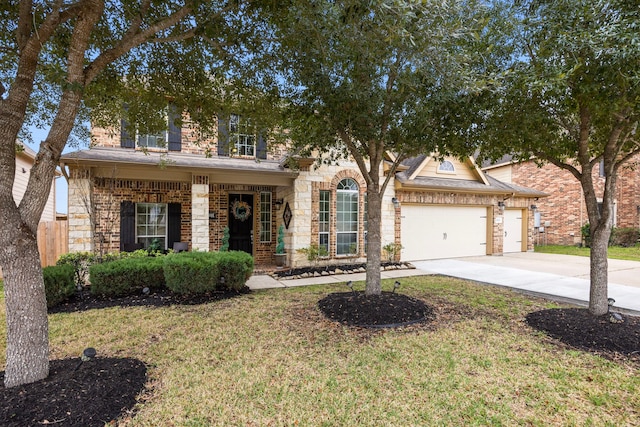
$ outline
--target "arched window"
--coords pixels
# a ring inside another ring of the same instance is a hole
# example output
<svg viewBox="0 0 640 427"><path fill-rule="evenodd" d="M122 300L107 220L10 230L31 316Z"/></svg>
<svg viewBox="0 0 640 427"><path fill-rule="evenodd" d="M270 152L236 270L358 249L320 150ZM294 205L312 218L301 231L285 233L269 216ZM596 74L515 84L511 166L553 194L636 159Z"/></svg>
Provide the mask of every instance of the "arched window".
<svg viewBox="0 0 640 427"><path fill-rule="evenodd" d="M453 173L455 172L455 168L452 162L446 160L442 162L441 162L438 168L438 172Z"/></svg>
<svg viewBox="0 0 640 427"><path fill-rule="evenodd" d="M349 178L345 178L338 183L336 190L337 199L336 218L336 254L341 255L356 254L358 251L358 214L359 196L358 185L355 180Z"/></svg>

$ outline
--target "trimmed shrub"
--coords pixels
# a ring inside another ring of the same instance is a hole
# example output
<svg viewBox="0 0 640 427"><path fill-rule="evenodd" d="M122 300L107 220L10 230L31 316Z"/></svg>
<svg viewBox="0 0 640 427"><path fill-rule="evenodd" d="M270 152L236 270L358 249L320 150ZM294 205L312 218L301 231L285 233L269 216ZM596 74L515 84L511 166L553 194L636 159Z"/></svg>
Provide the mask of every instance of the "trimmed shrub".
<svg viewBox="0 0 640 427"><path fill-rule="evenodd" d="M253 257L246 252L238 251L231 251L227 252L221 252L217 253L219 280L220 287L232 290L239 290L243 288L246 282L253 273L254 264Z"/></svg>
<svg viewBox="0 0 640 427"><path fill-rule="evenodd" d="M45 267L42 269L46 296L47 307L51 308L70 298L75 292L76 287L75 278L75 270L73 266L69 264L64 265L60 265Z"/></svg>
<svg viewBox="0 0 640 427"><path fill-rule="evenodd" d="M61 255L55 264L59 266L66 265L71 265L74 269L74 279L76 285L84 286L89 283L88 277L89 267L96 262L96 258L94 254L89 252L75 252Z"/></svg>
<svg viewBox="0 0 640 427"><path fill-rule="evenodd" d="M636 228L628 227L622 228L615 228L612 232L612 236L610 241L612 246L630 247L634 246L638 241L640 237L640 230Z"/></svg>
<svg viewBox="0 0 640 427"><path fill-rule="evenodd" d="M219 279L217 253L211 252L199 252L183 252L167 255L164 259L164 276L167 287L172 291L179 294L199 294L209 292L215 290L218 285Z"/></svg>
<svg viewBox="0 0 640 427"><path fill-rule="evenodd" d="M132 257L94 265L90 267L91 293L95 295L110 296L121 296L135 294L141 292L146 286L150 289L158 289L164 287L163 257L150 257Z"/></svg>

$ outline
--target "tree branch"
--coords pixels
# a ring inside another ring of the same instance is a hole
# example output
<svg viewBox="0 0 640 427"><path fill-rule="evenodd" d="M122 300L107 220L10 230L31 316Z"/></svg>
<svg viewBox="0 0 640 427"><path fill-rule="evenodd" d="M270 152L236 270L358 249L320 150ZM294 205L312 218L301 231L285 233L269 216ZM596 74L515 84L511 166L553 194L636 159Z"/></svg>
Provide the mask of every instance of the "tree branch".
<svg viewBox="0 0 640 427"><path fill-rule="evenodd" d="M139 30L142 22L142 16L132 22L130 27L117 45L110 49L106 50L87 66L85 70L86 82L87 84L94 80L97 76L106 66L125 54L135 47L152 39L154 35L163 30L170 28L191 14L192 10L192 6L184 6L177 11L142 31ZM148 6L148 0L142 6Z"/></svg>

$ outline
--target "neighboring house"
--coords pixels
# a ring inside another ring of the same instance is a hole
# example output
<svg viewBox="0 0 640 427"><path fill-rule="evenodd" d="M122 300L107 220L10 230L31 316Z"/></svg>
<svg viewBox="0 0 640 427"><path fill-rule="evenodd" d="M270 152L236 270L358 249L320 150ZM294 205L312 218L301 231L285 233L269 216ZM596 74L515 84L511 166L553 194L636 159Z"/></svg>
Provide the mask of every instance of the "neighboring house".
<svg viewBox="0 0 640 427"><path fill-rule="evenodd" d="M533 160L515 163L509 155L497 162L484 165L483 170L489 175L504 182L538 189L550 195L546 198L536 201L537 210L534 236L536 244L550 244L573 245L582 243L581 227L588 222L588 217L582 189L580 184L572 174L551 164L538 167ZM614 227L640 227L640 170L637 166L640 159L639 154L629 162L628 167L619 169L616 191L614 198ZM593 175L596 193L601 202L604 189L605 177L601 166L594 168Z"/></svg>
<svg viewBox="0 0 640 427"><path fill-rule="evenodd" d="M31 148L26 145L19 142L20 148L16 153L16 168L13 189L13 196L16 204L19 204L25 193L29 178L31 169L35 160L36 154ZM40 220L42 222L56 220L55 193L55 179L53 180L49 195ZM56 177L61 175L57 171Z"/></svg>
<svg viewBox="0 0 640 427"><path fill-rule="evenodd" d="M323 246L329 254L324 263L361 262L366 256L366 184L355 163L346 162L314 168L312 159L295 159L296 169L291 169L283 147L268 150L264 140L243 126L243 117L232 116L219 122L217 137L207 140L198 139L197 133L185 117L182 129L175 128L170 120L165 134L128 136L124 122L120 130L93 129L93 148L63 155L61 162L69 171L69 251L122 251L158 245L162 249L170 249L177 242L186 242L191 250L216 250L221 246L225 226L230 229L230 249L245 251L253 255L257 265L273 265L277 227L284 223L288 266L307 265L306 257L296 250L314 245ZM405 161L383 197L382 228L382 245L393 243L405 247L399 257L405 260L477 255L498 255L504 252L533 250L533 220L530 207L536 197L545 197L544 193L500 182L486 175L469 160L463 162L450 158L441 162L425 155Z"/></svg>

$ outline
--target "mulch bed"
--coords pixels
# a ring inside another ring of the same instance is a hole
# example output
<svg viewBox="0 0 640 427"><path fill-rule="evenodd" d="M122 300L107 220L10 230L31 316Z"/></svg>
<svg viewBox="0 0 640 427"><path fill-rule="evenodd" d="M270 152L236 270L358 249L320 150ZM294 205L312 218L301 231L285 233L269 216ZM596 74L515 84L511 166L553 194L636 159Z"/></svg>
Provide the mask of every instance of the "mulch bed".
<svg viewBox="0 0 640 427"><path fill-rule="evenodd" d="M122 297L101 297L91 295L87 290L77 293L68 300L48 310L49 313L71 312L75 312L112 307L133 307L137 306L156 307L161 307L175 305L194 305L236 297L251 292L249 288L245 287L239 291L215 291L195 296L176 294L166 289L155 291L149 294L140 293L139 295L134 295Z"/></svg>
<svg viewBox="0 0 640 427"><path fill-rule="evenodd" d="M375 328L398 327L426 321L432 317L433 309L422 301L399 293L384 292L380 295L366 295L362 292L331 293L318 302L318 306L327 318L351 326L355 326Z"/></svg>
<svg viewBox="0 0 640 427"><path fill-rule="evenodd" d="M613 323L609 321L609 315L593 316L584 308L562 308L543 310L530 313L526 316L526 322L535 329L546 332L550 336L570 346L590 352L595 352L614 359L618 355L628 356L635 360L640 360L640 317L634 316L623 316L623 323Z"/></svg>
<svg viewBox="0 0 640 427"><path fill-rule="evenodd" d="M147 369L144 363L136 359L126 358L97 358L80 364L80 358L74 359L54 360L50 362L50 375L46 379L33 383L8 389L0 385L0 425L10 427L43 426L41 425L100 427L116 419L135 405L137 397L144 387ZM4 371L0 375L0 383L4 381Z"/></svg>

